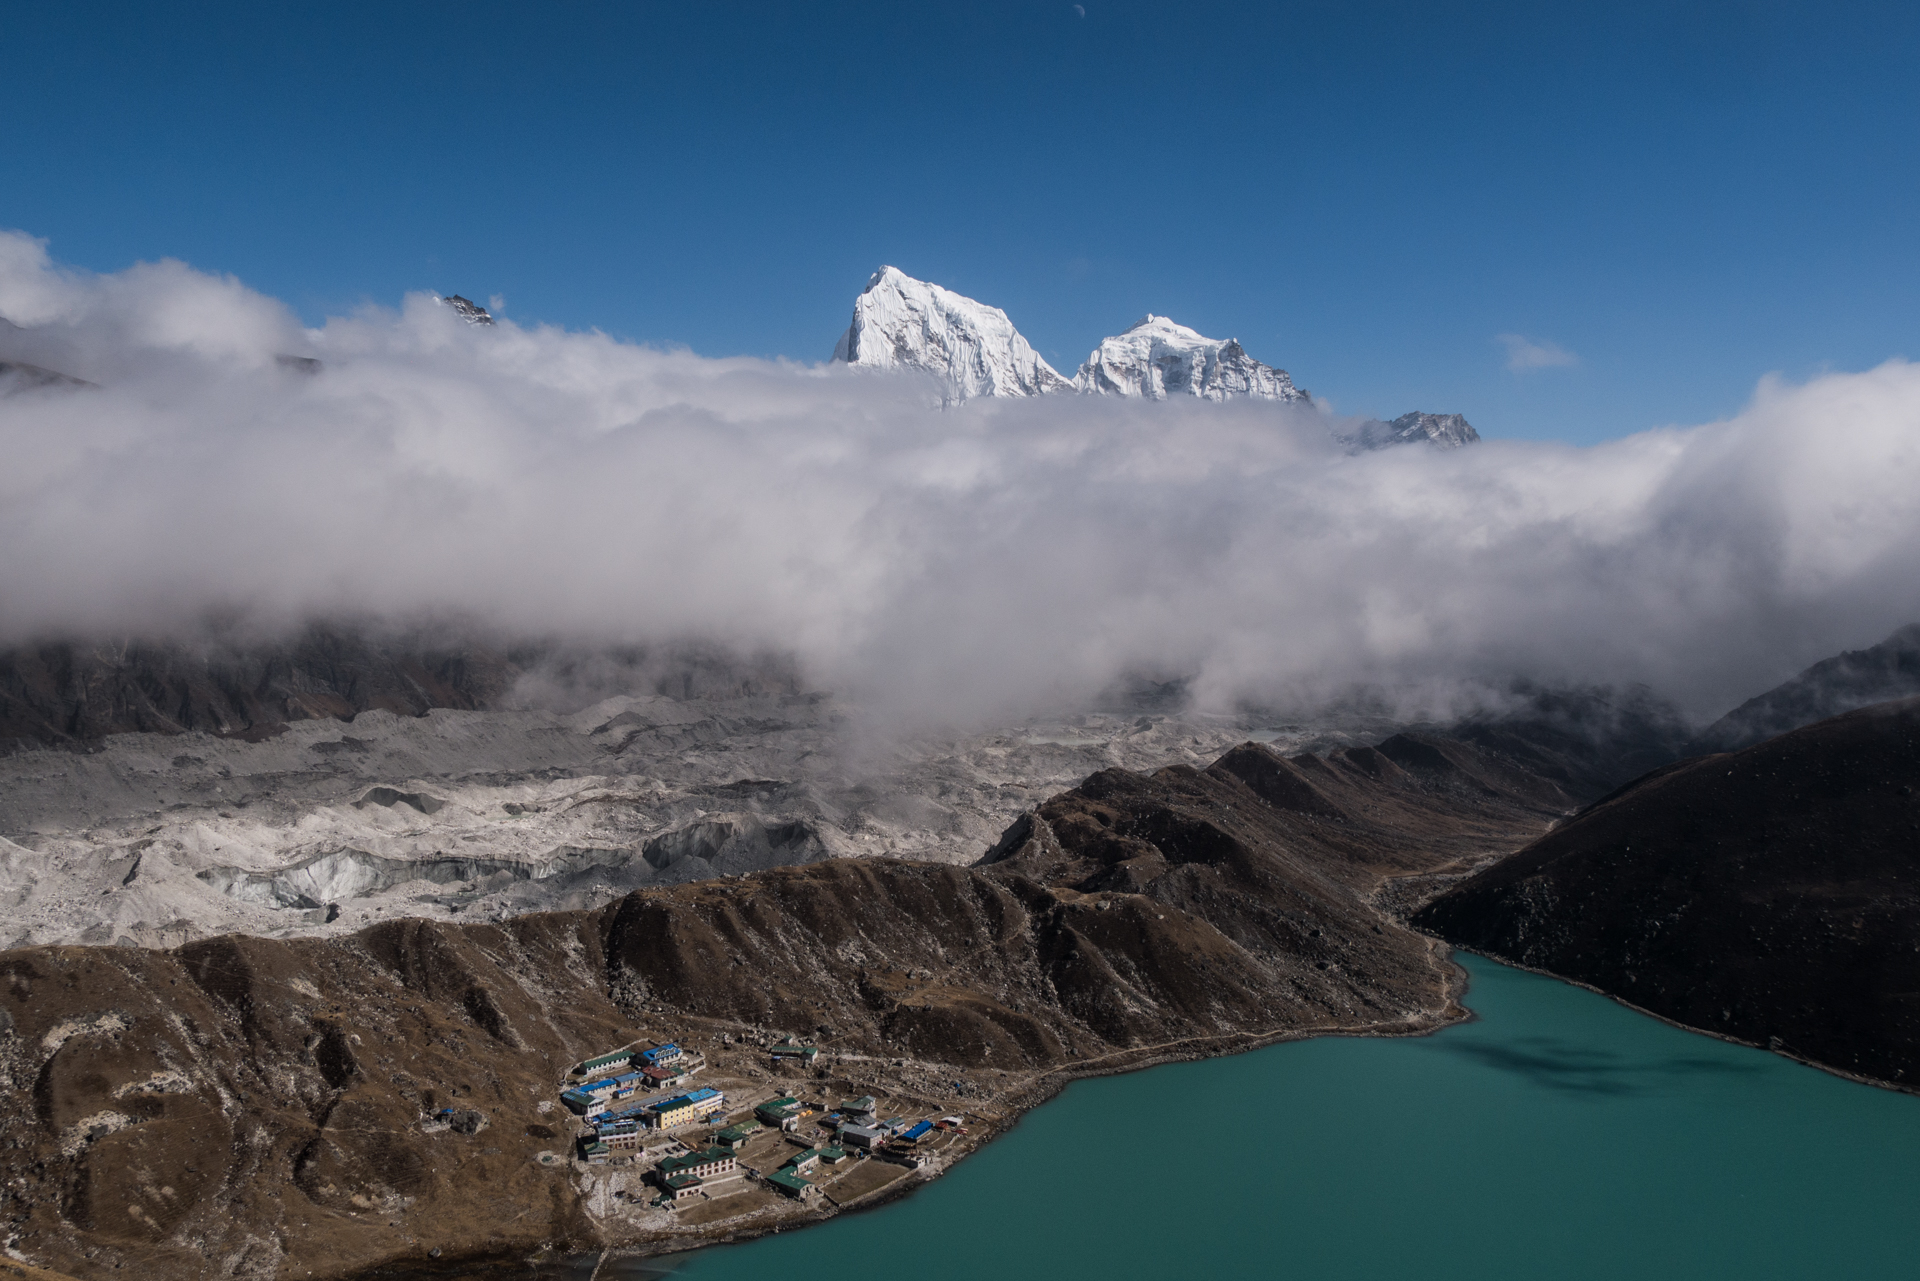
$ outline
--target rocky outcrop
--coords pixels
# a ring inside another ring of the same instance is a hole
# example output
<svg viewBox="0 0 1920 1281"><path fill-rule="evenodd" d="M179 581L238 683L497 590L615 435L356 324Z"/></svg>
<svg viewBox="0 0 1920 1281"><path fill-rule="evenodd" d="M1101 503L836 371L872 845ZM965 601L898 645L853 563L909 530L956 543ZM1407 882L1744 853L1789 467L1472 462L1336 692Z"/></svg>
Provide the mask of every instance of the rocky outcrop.
<svg viewBox="0 0 1920 1281"><path fill-rule="evenodd" d="M1456 945L1581 982L1686 1026L1792 1054L1828 1068L1911 1090L1920 1084L1920 860L1920 698L1863 709L1776 737L1741 752L1687 760L1642 778L1593 806L1514 856L1472 877L1420 910L1414 922Z"/></svg>

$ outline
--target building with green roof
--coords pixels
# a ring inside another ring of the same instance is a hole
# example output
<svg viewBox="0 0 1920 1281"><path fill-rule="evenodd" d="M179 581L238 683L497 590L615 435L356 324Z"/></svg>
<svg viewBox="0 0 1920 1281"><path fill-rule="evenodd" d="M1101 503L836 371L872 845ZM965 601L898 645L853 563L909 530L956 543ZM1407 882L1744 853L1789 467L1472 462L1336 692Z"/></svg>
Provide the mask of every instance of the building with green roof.
<svg viewBox="0 0 1920 1281"><path fill-rule="evenodd" d="M769 1053L774 1062L797 1060L804 1063L812 1063L820 1053L817 1047L802 1045L789 1038L771 1047Z"/></svg>
<svg viewBox="0 0 1920 1281"><path fill-rule="evenodd" d="M781 1192L795 1199L803 1199L808 1195L816 1191L814 1185L805 1179L783 1169L766 1176L766 1181Z"/></svg>
<svg viewBox="0 0 1920 1281"><path fill-rule="evenodd" d="M609 1069L628 1066L632 1058L632 1050L621 1050L593 1058L584 1061L573 1069L573 1074L589 1076Z"/></svg>
<svg viewBox="0 0 1920 1281"><path fill-rule="evenodd" d="M715 1134L714 1141L717 1145L736 1151L750 1140L752 1136L762 1131L764 1127L758 1120L747 1119L722 1129Z"/></svg>
<svg viewBox="0 0 1920 1281"><path fill-rule="evenodd" d="M662 1179L684 1174L690 1174L706 1178L734 1173L737 1168L735 1153L723 1147L711 1147L705 1150L662 1159L656 1167L656 1172Z"/></svg>
<svg viewBox="0 0 1920 1281"><path fill-rule="evenodd" d="M771 1127L778 1127L783 1121L799 1112L802 1106L798 1099L790 1096L770 1100L756 1106L754 1110L755 1116L762 1123Z"/></svg>
<svg viewBox="0 0 1920 1281"><path fill-rule="evenodd" d="M790 1157L780 1168L790 1170L797 1174L806 1174L812 1172L820 1162L822 1155L821 1149L809 1148Z"/></svg>

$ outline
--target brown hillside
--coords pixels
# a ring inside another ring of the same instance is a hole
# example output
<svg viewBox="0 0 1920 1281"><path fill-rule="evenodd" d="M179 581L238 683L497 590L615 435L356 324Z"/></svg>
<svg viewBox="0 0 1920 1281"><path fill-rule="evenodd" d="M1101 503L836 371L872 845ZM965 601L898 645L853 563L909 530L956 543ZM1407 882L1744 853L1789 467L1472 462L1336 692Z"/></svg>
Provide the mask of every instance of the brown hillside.
<svg viewBox="0 0 1920 1281"><path fill-rule="evenodd" d="M0 1180L9 1190L6 1230L27 1258L75 1273L168 1278L271 1275L293 1261L324 1278L441 1250L447 1258L616 1242L691 1245L666 1213L621 1209L570 1156L571 1118L549 1105L573 1062L643 1034L684 1036L714 1056L710 1074L738 1098L773 1085L763 1052L721 1040L766 1029L816 1035L825 1049L812 1090L868 1089L927 1112L965 1106L986 1117L977 1138L1065 1076L1315 1032L1419 1032L1454 1018L1451 971L1423 939L1372 910L1366 897L1384 874L1432 869L1520 844L1564 804L1559 793L1460 743L1410 737L1316 761L1242 746L1205 771L1104 772L1023 820L982 867L846 859L637 893L595 912L531 915L496 924L385 923L335 940L212 939L167 952L125 948L38 948L0 954ZM440 1108L455 1108L460 1125L427 1124Z"/></svg>

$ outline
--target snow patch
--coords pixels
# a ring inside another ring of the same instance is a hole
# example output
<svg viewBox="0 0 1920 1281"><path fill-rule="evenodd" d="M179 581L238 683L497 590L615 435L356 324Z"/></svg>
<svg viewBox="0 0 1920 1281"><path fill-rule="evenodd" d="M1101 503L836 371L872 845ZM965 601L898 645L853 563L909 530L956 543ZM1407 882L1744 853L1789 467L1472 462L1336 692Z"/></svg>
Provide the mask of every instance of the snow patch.
<svg viewBox="0 0 1920 1281"><path fill-rule="evenodd" d="M91 1033L106 1034L127 1030L131 1024L125 1015L117 1011L109 1011L89 1018L64 1021L48 1031L42 1039L42 1048L50 1054L56 1052L69 1040L76 1036Z"/></svg>
<svg viewBox="0 0 1920 1281"><path fill-rule="evenodd" d="M61 1140L60 1149L63 1156L71 1157L76 1155L91 1142L138 1123L135 1118L113 1111L101 1111L81 1119L67 1129Z"/></svg>

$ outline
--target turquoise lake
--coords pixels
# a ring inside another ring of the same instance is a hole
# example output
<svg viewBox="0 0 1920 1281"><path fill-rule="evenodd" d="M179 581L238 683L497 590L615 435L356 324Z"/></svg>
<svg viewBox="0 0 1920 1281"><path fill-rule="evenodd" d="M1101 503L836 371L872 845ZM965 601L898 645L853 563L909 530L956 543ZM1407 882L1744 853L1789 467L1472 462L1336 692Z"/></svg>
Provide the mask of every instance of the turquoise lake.
<svg viewBox="0 0 1920 1281"><path fill-rule="evenodd" d="M906 1200L807 1229L631 1268L603 1266L599 1277L657 1275L665 1263L678 1281L844 1281L849 1265L932 1279L1216 1276L1501 1281L1742 1278L1909 1278L1920 1274L1920 1099L1847 1082L1774 1056L1679 1031L1568 985L1467 956L1475 1021L1423 1039L1323 1039L1075 1084L982 1151Z"/></svg>

